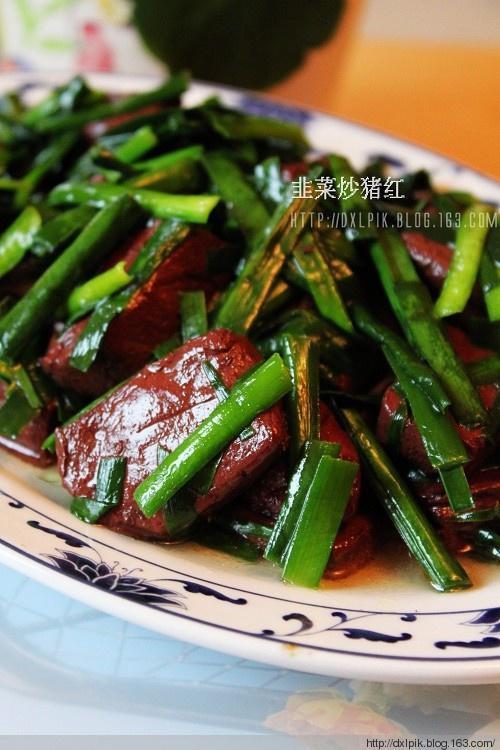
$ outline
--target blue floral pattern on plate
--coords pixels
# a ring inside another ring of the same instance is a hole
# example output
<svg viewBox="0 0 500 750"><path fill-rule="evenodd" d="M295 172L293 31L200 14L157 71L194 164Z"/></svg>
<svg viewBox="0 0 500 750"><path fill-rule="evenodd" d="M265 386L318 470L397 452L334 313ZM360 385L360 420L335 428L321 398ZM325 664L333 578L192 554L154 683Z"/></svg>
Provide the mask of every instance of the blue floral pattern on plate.
<svg viewBox="0 0 500 750"><path fill-rule="evenodd" d="M500 648L500 639L493 634L500 632L500 607L466 612L383 612L360 610L340 610L336 608L303 604L303 611L287 611L289 603L285 599L283 614L269 627L254 630L247 628L245 614L237 618L231 616L231 630L250 636L336 653L347 650L351 653L389 658L432 660L448 660L447 652L451 647L468 651ZM63 542L69 549L55 548L48 554L34 543L29 554L18 548L18 552L34 558L80 583L128 600L139 606L152 608L165 613L198 618L200 597L212 599L211 615L215 605L232 605L239 609L255 605L256 597L266 598L265 594L231 589L224 584L164 574L175 572L134 556L118 546L122 538L116 537L116 546L104 545L97 539L74 528L63 528L59 522L19 499L0 490L1 496L10 510L26 515L24 523L32 531L51 537L57 543ZM417 626L422 617L445 617L449 623L453 615L455 628L475 626L485 635L482 639L467 638L452 640L436 640L423 646L433 652L418 658L413 647L409 653L393 650L402 644L421 639L422 634ZM374 653L367 650L342 649L342 642L360 642L383 645L385 650ZM221 622L203 621L216 627L227 628L225 613ZM158 568L158 577L152 578L144 572L145 562L149 570ZM96 532L96 527L83 527L85 531ZM110 562L110 553L121 560ZM82 547L85 551L75 551L75 547ZM136 564L129 568L128 561Z"/></svg>

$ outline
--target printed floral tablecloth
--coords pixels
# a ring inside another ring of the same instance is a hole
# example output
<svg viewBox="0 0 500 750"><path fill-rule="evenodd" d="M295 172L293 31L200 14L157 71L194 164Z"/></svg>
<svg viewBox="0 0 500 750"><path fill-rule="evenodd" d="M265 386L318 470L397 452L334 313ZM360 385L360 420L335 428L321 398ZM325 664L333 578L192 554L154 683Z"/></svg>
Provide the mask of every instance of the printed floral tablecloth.
<svg viewBox="0 0 500 750"><path fill-rule="evenodd" d="M0 7L0 71L21 70L54 70L105 72L117 71L125 73L144 74L162 72L162 66L148 53L134 29L129 25L132 4L125 0L2 0Z"/></svg>

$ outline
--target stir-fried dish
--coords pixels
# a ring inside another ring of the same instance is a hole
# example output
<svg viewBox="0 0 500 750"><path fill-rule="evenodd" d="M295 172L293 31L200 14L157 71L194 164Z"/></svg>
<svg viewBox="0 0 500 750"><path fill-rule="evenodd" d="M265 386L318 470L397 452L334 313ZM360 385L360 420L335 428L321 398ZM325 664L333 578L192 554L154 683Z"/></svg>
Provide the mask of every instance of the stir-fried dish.
<svg viewBox="0 0 500 750"><path fill-rule="evenodd" d="M193 542L250 560L265 557L287 582L309 587L359 571L384 547L406 548L435 588L444 592L472 585L457 556L466 553L497 563L500 559L500 234L495 209L470 194L436 188L425 171L389 178L390 165L380 158L356 172L337 142L330 153L313 153L298 125L229 109L214 97L191 109L180 105L187 78L179 74L152 91L119 99L92 89L78 76L29 107L21 90L0 98L0 446L41 468L56 464L63 485L73 498L70 511L83 522L103 525L119 533L154 542Z"/></svg>

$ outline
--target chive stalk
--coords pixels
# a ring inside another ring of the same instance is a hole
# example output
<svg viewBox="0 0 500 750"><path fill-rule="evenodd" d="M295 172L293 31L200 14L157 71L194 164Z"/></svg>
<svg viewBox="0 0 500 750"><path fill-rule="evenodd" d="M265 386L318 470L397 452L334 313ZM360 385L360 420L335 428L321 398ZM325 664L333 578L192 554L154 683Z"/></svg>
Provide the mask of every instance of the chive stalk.
<svg viewBox="0 0 500 750"><path fill-rule="evenodd" d="M212 484L221 459L220 455L201 469L188 484L183 487L169 500L168 513L164 512L165 523L170 538L180 538L200 519L196 509L197 497L208 492ZM164 460L168 453L159 445L157 450L158 464Z"/></svg>
<svg viewBox="0 0 500 750"><path fill-rule="evenodd" d="M195 506L196 500L196 496L190 485L187 485L174 495L170 500L168 517L164 514L165 524L170 538L174 539L182 537L185 533L198 519ZM169 453L159 445L157 447L157 457L159 465L166 457Z"/></svg>
<svg viewBox="0 0 500 750"><path fill-rule="evenodd" d="M307 587L317 587L324 572L348 502L353 482L359 467L357 463L336 459L324 454L320 459L305 497L296 526L285 551L283 570L283 581Z"/></svg>
<svg viewBox="0 0 500 750"><path fill-rule="evenodd" d="M414 379L408 373L389 349L383 347L384 353L398 380L400 387L408 401L426 452L432 466L439 472L452 509L456 514L474 509L474 501L462 467L468 460L467 452L448 414L438 412L425 393L420 390Z"/></svg>
<svg viewBox="0 0 500 750"><path fill-rule="evenodd" d="M45 257L59 251L75 238L78 233L85 227L96 214L96 209L89 206L82 205L65 211L61 213L44 223L34 237L33 242L30 248L30 252L37 257Z"/></svg>
<svg viewBox="0 0 500 750"><path fill-rule="evenodd" d="M216 525L229 530L247 539L253 539L257 538L267 540L270 538L272 532L272 528L253 521L240 520L237 518L226 517L225 513L214 517L213 521Z"/></svg>
<svg viewBox="0 0 500 750"><path fill-rule="evenodd" d="M15 204L17 208L21 208L26 205L31 196L47 174L59 168L63 159L73 148L76 145L78 138L76 134L66 133L55 139L37 154L33 166L21 179L17 188L15 198Z"/></svg>
<svg viewBox="0 0 500 750"><path fill-rule="evenodd" d="M228 207L229 213L234 219L250 242L255 241L260 235L270 218L267 209L236 163L225 155L219 152L212 152L205 155L203 164L221 197Z"/></svg>
<svg viewBox="0 0 500 750"><path fill-rule="evenodd" d="M98 302L72 351L69 364L82 372L87 372L97 357L103 338L113 319L125 309L133 294L135 287L128 287L109 297L105 297Z"/></svg>
<svg viewBox="0 0 500 750"><path fill-rule="evenodd" d="M153 191L172 194L183 193L197 193L200 188L201 180L201 173L196 162L192 159L185 159L177 161L169 166L161 169L144 172L137 172L126 180L122 185L128 189Z"/></svg>
<svg viewBox="0 0 500 750"><path fill-rule="evenodd" d="M475 510L475 503L462 465L444 468L444 467L439 468L439 475L452 509L457 516L464 514L473 514Z"/></svg>
<svg viewBox="0 0 500 750"><path fill-rule="evenodd" d="M43 405L43 401L40 397L30 375L24 366L20 364L16 364L11 370L11 376L12 382L16 384L22 391L30 406L34 409L38 409Z"/></svg>
<svg viewBox="0 0 500 750"><path fill-rule="evenodd" d="M256 546L246 539L236 534L219 527L212 523L203 523L196 530L193 541L212 550L220 552L239 558L248 562L256 562L259 558L259 552Z"/></svg>
<svg viewBox="0 0 500 750"><path fill-rule="evenodd" d="M409 342L427 362L439 378L451 401L456 416L466 424L484 423L486 414L478 395L468 377L464 366L458 358L439 323L432 315L432 302L428 291L420 281L402 239L395 233L390 231L381 233L381 240L372 247L372 257L389 301Z"/></svg>
<svg viewBox="0 0 500 750"><path fill-rule="evenodd" d="M287 281L283 279L278 279L272 288L261 310L261 316L264 326L268 323L273 323L273 316L290 303L295 297L295 291Z"/></svg>
<svg viewBox="0 0 500 750"><path fill-rule="evenodd" d="M117 159L127 164L131 164L135 162L158 144L158 139L154 132L150 126L143 126L136 131L120 145L115 148L114 153Z"/></svg>
<svg viewBox="0 0 500 750"><path fill-rule="evenodd" d="M206 108L205 113L211 127L224 137L232 140L275 139L287 141L301 147L307 147L308 143L301 127L292 122L236 112L228 110L222 111Z"/></svg>
<svg viewBox="0 0 500 750"><path fill-rule="evenodd" d="M0 407L0 434L10 439L15 440L21 431L37 414L37 409L30 404L24 392L17 384L13 383L7 389L4 403Z"/></svg>
<svg viewBox="0 0 500 750"><path fill-rule="evenodd" d="M304 335L313 339L319 346L320 357L335 373L356 373L356 361L352 338L346 337L343 333L323 319L308 310L298 310L289 316L281 329L281 333L288 333L296 335Z"/></svg>
<svg viewBox="0 0 500 750"><path fill-rule="evenodd" d="M468 461L468 456L464 446L448 415L437 411L428 397L418 386L412 377L388 348L383 347L384 354L399 383L400 387L407 399L424 444L431 465L436 469L449 468L461 465Z"/></svg>
<svg viewBox="0 0 500 750"><path fill-rule="evenodd" d="M202 469L198 473L189 484L189 488L195 496L200 496L209 492L214 480L222 458L222 456L218 456L217 458L210 462ZM170 503L169 512L170 517L172 513L171 504Z"/></svg>
<svg viewBox="0 0 500 750"><path fill-rule="evenodd" d="M21 119L22 123L27 126L37 128L40 124L45 122L50 118L57 115L70 112L81 106L96 102L103 99L104 95L90 89L82 76L77 75L61 86L56 88L37 104L22 114Z"/></svg>
<svg viewBox="0 0 500 750"><path fill-rule="evenodd" d="M186 342L193 338L203 335L207 332L208 328L205 294L202 290L181 293L180 304L181 326L182 341Z"/></svg>
<svg viewBox="0 0 500 750"><path fill-rule="evenodd" d="M492 529L484 528L480 528L475 531L473 536L474 552L480 558L488 562L500 563L500 534Z"/></svg>
<svg viewBox="0 0 500 750"><path fill-rule="evenodd" d="M210 361L206 360L202 365L203 370L208 380L214 389L219 403L221 403L229 397L230 391L223 383L218 372L213 366ZM243 430L239 437L240 440L245 440L253 436L255 433L252 427L249 426ZM208 491L209 485L205 491ZM199 494L204 494L204 492L200 492ZM203 469L200 473L204 473Z"/></svg>
<svg viewBox="0 0 500 750"><path fill-rule="evenodd" d="M306 442L319 439L319 361L317 344L309 338L284 333L280 338L281 345L280 350L284 362L289 370L292 382L292 389L286 399L290 437L289 459L292 466L296 464Z"/></svg>
<svg viewBox="0 0 500 750"><path fill-rule="evenodd" d="M180 73L173 76L158 88L111 102L102 103L92 107L88 107L81 111L57 114L37 120L35 127L40 133L57 133L62 131L79 129L88 123L115 117L133 112L155 103L165 103L178 98L185 91L188 81L185 74Z"/></svg>
<svg viewBox="0 0 500 750"><path fill-rule="evenodd" d="M32 244L35 235L41 224L41 217L37 209L31 206L27 206L22 212L6 230L0 237L0 277L2 277L15 267L23 258L25 254Z"/></svg>
<svg viewBox="0 0 500 750"><path fill-rule="evenodd" d="M187 224L168 219L162 222L143 247L132 264L130 269L130 273L138 283L143 283L149 279L151 275L159 266L163 262L173 254L181 244L185 241L189 234L190 228Z"/></svg>
<svg viewBox="0 0 500 750"><path fill-rule="evenodd" d="M492 322L496 322L500 320L500 225L490 227L486 238L480 268L480 280L483 293L486 310L488 315L488 319Z"/></svg>
<svg viewBox="0 0 500 750"><path fill-rule="evenodd" d="M292 254L291 262L304 280L307 288L322 316L348 334L352 334L354 329L345 305L329 267L319 247L315 244L311 233L307 233L296 246Z"/></svg>
<svg viewBox="0 0 500 750"><path fill-rule="evenodd" d="M500 320L500 270L495 262L486 251L481 259L480 272L480 278L484 301L488 318L492 323Z"/></svg>
<svg viewBox="0 0 500 750"><path fill-rule="evenodd" d="M457 314L463 311L471 295L479 268L485 240L489 229L488 219L491 213L489 209L476 203L466 209L456 235L455 249L452 256L451 264L440 293L434 305L434 314L439 318Z"/></svg>
<svg viewBox="0 0 500 750"><path fill-rule="evenodd" d="M402 480L389 458L359 414L352 410L344 410L343 414L351 435L358 448L366 469L366 475L375 493L410 552L419 564L433 587L440 591L452 591L470 587L471 583L465 571L449 552Z"/></svg>
<svg viewBox="0 0 500 750"><path fill-rule="evenodd" d="M378 322L370 312L360 304L354 304L352 311L352 316L358 330L368 336L386 350L391 352L392 356L427 396L436 410L443 413L450 404L449 398L435 375L429 367L416 357L409 345L397 334L384 325Z"/></svg>
<svg viewBox="0 0 500 750"><path fill-rule="evenodd" d="M281 168L281 162L279 156L272 156L267 158L262 162L255 165L253 176L254 183L261 197L270 205L274 206L281 202L286 196L288 185L282 175Z"/></svg>
<svg viewBox="0 0 500 750"><path fill-rule="evenodd" d="M156 172L167 169L176 164L187 162L199 161L203 154L203 146L199 145L192 145L183 148L168 152L146 160L141 160L134 163L134 169L139 171Z"/></svg>
<svg viewBox="0 0 500 750"><path fill-rule="evenodd" d="M500 381L500 355L492 355L468 364L466 366L467 371L470 378L474 384L479 385L492 383Z"/></svg>
<svg viewBox="0 0 500 750"><path fill-rule="evenodd" d="M281 507L278 518L274 526L264 554L265 559L282 566L284 560L284 554L300 516L307 492L310 486L319 461L323 456L338 457L341 445L324 441L314 440L305 444L302 456L291 477L288 485L286 497Z"/></svg>
<svg viewBox="0 0 500 750"><path fill-rule="evenodd" d="M218 401L221 403L229 397L229 390L222 381L217 371L208 360L202 363L202 368L206 377L210 384L214 388Z"/></svg>
<svg viewBox="0 0 500 750"><path fill-rule="evenodd" d="M99 462L97 472L95 493L93 498L74 498L71 505L71 513L86 523L95 523L106 513L121 502L126 472L126 457L102 457Z"/></svg>
<svg viewBox="0 0 500 750"><path fill-rule="evenodd" d="M133 277L125 271L125 261L120 261L112 267L82 284L74 289L69 296L67 302L67 307L70 318L73 320L81 316L94 308L99 301L122 289L130 283Z"/></svg>
<svg viewBox="0 0 500 750"><path fill-rule="evenodd" d="M157 218L164 219L175 218L195 223L206 223L212 211L219 201L219 196L213 195L179 195L121 185L80 183L64 183L54 188L50 194L48 202L52 205L85 204L101 208L114 202L125 196L129 196L147 211Z"/></svg>

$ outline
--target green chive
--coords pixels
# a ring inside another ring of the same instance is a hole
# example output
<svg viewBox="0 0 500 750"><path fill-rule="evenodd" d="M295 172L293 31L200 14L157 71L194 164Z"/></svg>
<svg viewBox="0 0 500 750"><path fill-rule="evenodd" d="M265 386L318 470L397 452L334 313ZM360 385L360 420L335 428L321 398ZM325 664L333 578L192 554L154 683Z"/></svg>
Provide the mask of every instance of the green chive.
<svg viewBox="0 0 500 750"><path fill-rule="evenodd" d="M464 366L455 353L441 326L432 313L432 303L429 292L419 279L406 248L400 236L391 230L380 234L380 241L371 248L372 257L388 299L409 343L427 362L437 375L451 400L456 417L467 424L485 423L486 418L485 411L477 393L468 377Z"/></svg>
<svg viewBox="0 0 500 750"><path fill-rule="evenodd" d="M317 343L309 338L285 333L278 337L281 343L280 352L286 365L289 369L292 381L292 389L287 398L288 423L291 435L290 444L290 463L294 467L300 456L307 441L319 440L319 353Z"/></svg>
<svg viewBox="0 0 500 750"><path fill-rule="evenodd" d="M477 204L467 208L462 217L461 223L457 232L455 248L452 258L450 267L439 296L434 305L434 314L440 318L460 313L464 310L472 291L480 265L483 248L489 227L488 219L491 213L490 209Z"/></svg>
<svg viewBox="0 0 500 750"><path fill-rule="evenodd" d="M31 206L27 206L22 212L0 237L0 277L2 277L15 267L23 258L26 252L32 244L37 231L41 225L41 217L37 209Z"/></svg>
<svg viewBox="0 0 500 750"><path fill-rule="evenodd" d="M296 526L285 551L283 569L283 580L292 583L308 587L317 587L327 565L333 545L341 524L349 498L352 486L359 467L357 463L336 459L324 454L320 459L305 497Z"/></svg>
<svg viewBox="0 0 500 750"><path fill-rule="evenodd" d="M264 557L271 562L281 565L284 559L284 554L298 521L305 499L308 490L311 484L317 466L322 456L329 456L336 459L341 449L339 444L316 440L305 443L302 457L290 479L285 500L282 505L281 509L265 551Z"/></svg>
<svg viewBox="0 0 500 750"><path fill-rule="evenodd" d="M309 291L321 315L347 333L352 334L354 330L348 313L337 286L336 282L320 249L315 244L311 233L307 233L298 244L292 253L292 262L304 280Z"/></svg>
<svg viewBox="0 0 500 750"><path fill-rule="evenodd" d="M366 469L365 475L369 481L372 489L392 521L396 529L434 588L440 591L450 591L468 588L471 583L465 571L449 552L433 527L404 483L389 458L359 414L352 410L344 410L343 414L352 437L357 446Z"/></svg>
<svg viewBox="0 0 500 750"><path fill-rule="evenodd" d="M122 289L130 283L133 277L126 272L124 261L120 261L114 266L77 287L70 294L67 301L67 307L70 318L73 320L83 315L95 307L98 302L105 298Z"/></svg>
<svg viewBox="0 0 500 750"><path fill-rule="evenodd" d="M200 145L193 145L166 153L160 155L143 161L135 162L134 168L141 171L152 172L160 171L168 168L180 162L189 161L196 161L200 160L203 154L203 147Z"/></svg>
<svg viewBox="0 0 500 750"><path fill-rule="evenodd" d="M212 211L221 199L216 195L184 195L172 194L122 185L83 183L64 183L53 189L49 196L50 205L85 204L101 208L113 203L124 195L132 198L149 213L158 218L163 219L175 218L195 223L206 223Z"/></svg>
<svg viewBox="0 0 500 750"><path fill-rule="evenodd" d="M126 472L126 457L102 457L98 465L94 498L74 498L71 507L71 513L86 523L95 523L106 513L121 502Z"/></svg>
<svg viewBox="0 0 500 750"><path fill-rule="evenodd" d="M204 335L208 331L208 326L206 304L204 291L200 290L197 291L181 293L180 307L181 325L182 341L186 342L193 338Z"/></svg>
<svg viewBox="0 0 500 750"><path fill-rule="evenodd" d="M221 153L212 152L205 155L203 163L211 179L215 184L217 190L228 207L229 214L237 223L250 242L255 241L260 235L270 218L267 209L236 163Z"/></svg>
<svg viewBox="0 0 500 750"><path fill-rule="evenodd" d="M127 164L135 162L158 144L158 139L154 132L150 126L144 126L136 131L131 135L121 144L115 148L114 153L117 159Z"/></svg>
<svg viewBox="0 0 500 750"><path fill-rule="evenodd" d="M5 401L0 408L0 434L10 439L15 440L21 431L37 414L37 409L32 407L22 389L18 386L14 384L7 389Z"/></svg>

